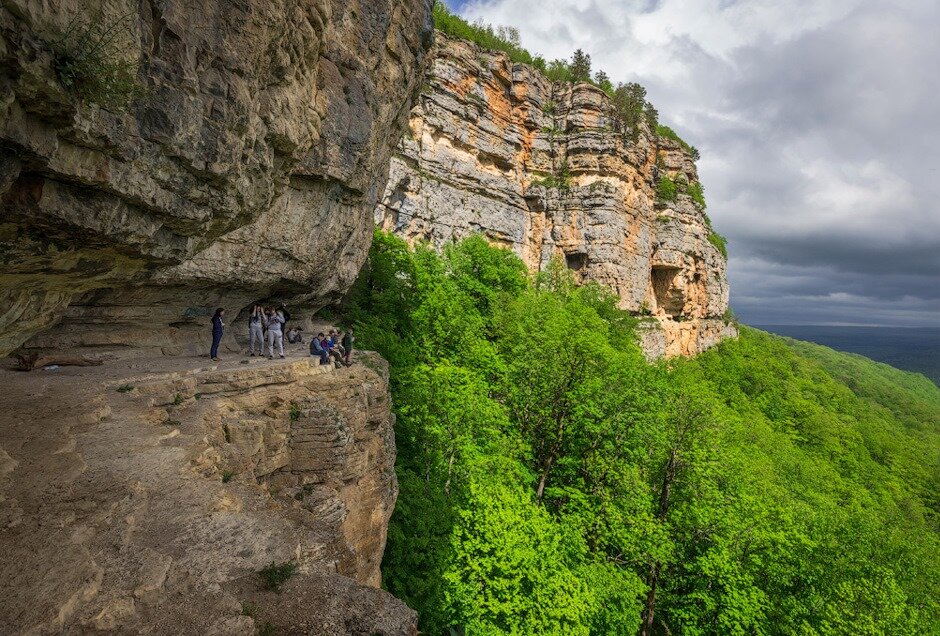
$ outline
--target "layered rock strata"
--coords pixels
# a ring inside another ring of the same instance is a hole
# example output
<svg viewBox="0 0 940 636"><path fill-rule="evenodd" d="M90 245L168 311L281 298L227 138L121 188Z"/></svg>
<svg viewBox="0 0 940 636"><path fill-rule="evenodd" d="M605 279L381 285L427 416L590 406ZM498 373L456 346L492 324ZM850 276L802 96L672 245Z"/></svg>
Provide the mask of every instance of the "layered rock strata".
<svg viewBox="0 0 940 636"><path fill-rule="evenodd" d="M678 142L657 137L644 122L635 137L620 126L608 96L589 84L554 84L532 66L512 63L507 56L438 33L426 82L411 116L409 129L391 163L388 186L375 212L377 224L410 240L427 240L438 246L476 231L516 252L534 273L560 257L581 281L594 280L616 291L622 308L657 318L644 324L642 345L651 356L696 354L736 331L722 319L729 301L724 257L708 239L711 230L703 210L684 192L671 201L656 199L656 174L690 185L699 183L694 160Z"/></svg>
<svg viewBox="0 0 940 636"><path fill-rule="evenodd" d="M329 634L416 634L416 614L377 586L388 521L397 495L393 426L383 362L377 356L348 370L313 365L307 357L278 361L256 360L198 367L195 360L162 358L116 361L93 368L67 368L30 374L0 370L7 389L0 398L0 575L0 629L4 634L115 633L194 634L254 634L267 622L280 633ZM257 571L271 563L295 562L299 570L279 594L265 589Z"/></svg>
<svg viewBox="0 0 940 636"><path fill-rule="evenodd" d="M74 1L11 0L0 5L0 203L0 353L5 354L65 317L70 346L165 346L190 324L204 327L211 307L226 306L232 314L256 300L299 302L314 308L340 296L354 279L370 245L373 209L386 181L388 159L405 126L431 41L430 0L208 0L196 3L179 0L118 0L90 5ZM102 61L92 55L83 72L107 81L111 62L136 64L140 95L125 106L104 106L67 90L60 74L63 63L94 50L97 36L82 39L92 25L110 32L118 50Z"/></svg>

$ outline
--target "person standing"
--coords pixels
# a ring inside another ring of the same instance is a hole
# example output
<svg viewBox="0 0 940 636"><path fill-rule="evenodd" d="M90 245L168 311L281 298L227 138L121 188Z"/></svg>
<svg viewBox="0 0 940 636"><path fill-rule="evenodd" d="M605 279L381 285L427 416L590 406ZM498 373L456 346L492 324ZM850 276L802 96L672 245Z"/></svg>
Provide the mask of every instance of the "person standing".
<svg viewBox="0 0 940 636"><path fill-rule="evenodd" d="M255 356L255 346L257 343L258 355L261 356L264 354L264 339L262 313L262 308L258 305L253 305L249 320L249 348L250 356Z"/></svg>
<svg viewBox="0 0 940 636"><path fill-rule="evenodd" d="M210 356L213 361L219 361L218 354L218 350L224 331L224 324L223 320L224 314L224 308L217 308L212 318L212 343L210 351Z"/></svg>
<svg viewBox="0 0 940 636"><path fill-rule="evenodd" d="M344 362L347 366L351 366L351 358L353 347L353 343L355 339L353 335L353 329L349 328L347 332L343 335L342 342L342 346L344 350Z"/></svg>
<svg viewBox="0 0 940 636"><path fill-rule="evenodd" d="M273 360L274 348L275 344L277 344L280 358L284 358L283 337L282 326L284 322L283 315L272 307L269 310L267 321L269 350L268 351L268 358Z"/></svg>

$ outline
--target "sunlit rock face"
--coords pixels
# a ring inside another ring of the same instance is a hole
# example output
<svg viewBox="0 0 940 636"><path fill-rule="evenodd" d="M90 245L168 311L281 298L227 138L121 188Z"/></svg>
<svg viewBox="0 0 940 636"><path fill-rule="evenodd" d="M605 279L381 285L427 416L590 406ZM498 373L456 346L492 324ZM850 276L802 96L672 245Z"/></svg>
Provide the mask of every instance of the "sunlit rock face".
<svg viewBox="0 0 940 636"><path fill-rule="evenodd" d="M53 332L30 341L30 346L178 346L191 325L204 329L212 307L225 305L232 316L254 300L288 301L315 308L340 296L355 278L370 244L373 209L385 186L389 157L405 129L432 38L429 0L206 0L196 3L179 0L115 1L93 14L79 1L10 0L0 7L0 245L0 350L5 354L57 323ZM144 93L125 107L103 107L79 100L58 81L53 50L65 33L94 20L107 26L116 22L128 16L118 39L124 56L139 63L138 81Z"/></svg>
<svg viewBox="0 0 940 636"><path fill-rule="evenodd" d="M570 85L554 84L530 65L514 64L507 57L438 33L429 72L417 105L411 112L410 127L392 160L387 188L374 214L378 225L412 241L425 240L439 246L477 231L518 254L534 273L556 258L562 259L580 281L596 280L616 291L622 308L654 317L643 325L641 343L649 356L694 355L737 331L722 318L729 304L725 259L708 238L710 231L704 211L685 193L673 201L657 201L654 168L676 180L695 184L699 179L693 159L677 142L656 137L644 123L635 141L618 131L609 97L589 84Z"/></svg>

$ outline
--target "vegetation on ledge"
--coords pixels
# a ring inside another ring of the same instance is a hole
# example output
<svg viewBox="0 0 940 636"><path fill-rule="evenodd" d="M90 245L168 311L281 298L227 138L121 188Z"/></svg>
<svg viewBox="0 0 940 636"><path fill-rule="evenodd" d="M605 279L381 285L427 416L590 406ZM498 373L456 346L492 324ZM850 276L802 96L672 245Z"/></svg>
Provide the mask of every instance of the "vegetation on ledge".
<svg viewBox="0 0 940 636"><path fill-rule="evenodd" d="M597 285L574 287L568 271L557 262L533 281L519 259L475 236L438 254L423 246L411 251L401 240L377 232L371 254L344 306L345 317L356 322L361 345L377 349L391 362L400 494L391 524L383 569L387 589L419 611L423 634L636 634L648 617L650 634L928 634L940 628L940 500L940 390L922 378L864 360L743 328L741 336L695 358L647 364L634 341L635 319L616 308L616 297Z"/></svg>
<svg viewBox="0 0 940 636"><path fill-rule="evenodd" d="M635 82L613 84L605 71L592 72L591 56L579 49L573 53L571 60L558 59L547 61L542 55L533 55L521 45L518 29L514 27L494 26L482 22L470 23L450 11L442 1L436 0L433 11L436 29L450 36L471 41L484 48L505 53L515 63L529 64L540 71L553 82L588 83L600 88L610 97L614 107L614 114L622 133L631 135L634 141L638 138L640 121L645 120L653 131L658 130L658 113L654 106L646 100L646 89Z"/></svg>
<svg viewBox="0 0 940 636"><path fill-rule="evenodd" d="M698 161L700 157L699 151L679 137L679 136L672 128L658 123L655 127L655 132L658 137L668 139L676 142L691 156L694 161Z"/></svg>

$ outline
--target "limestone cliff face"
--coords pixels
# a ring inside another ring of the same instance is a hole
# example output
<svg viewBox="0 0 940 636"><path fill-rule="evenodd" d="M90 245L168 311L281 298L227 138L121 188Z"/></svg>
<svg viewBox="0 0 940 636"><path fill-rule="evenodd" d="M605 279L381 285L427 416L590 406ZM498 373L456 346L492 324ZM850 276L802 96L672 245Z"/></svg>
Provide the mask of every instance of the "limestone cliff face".
<svg viewBox="0 0 940 636"><path fill-rule="evenodd" d="M695 354L736 331L722 319L729 301L724 257L708 239L709 229L704 213L686 193L669 202L656 199L654 167L677 181L698 182L694 161L678 143L655 136L644 123L636 140L617 132L608 96L590 84L556 85L530 66L513 63L505 56L438 33L429 73L418 104L411 113L410 128L391 163L388 186L375 212L377 224L411 240L427 240L439 245L477 231L516 252L534 272L546 266L553 257L562 257L580 280L596 280L618 293L623 308L657 318L644 324L643 346L651 356Z"/></svg>
<svg viewBox="0 0 940 636"><path fill-rule="evenodd" d="M66 341L32 343L36 346L168 345L190 324L205 328L208 307L226 306L232 315L253 300L290 301L315 308L341 295L354 279L369 247L374 206L385 185L388 159L405 126L431 40L430 0L226 0L121 0L99 3L11 0L0 7L0 280L0 353L6 353L65 317ZM138 80L145 93L126 108L104 108L77 100L57 78L52 50L66 32L91 20L108 26L126 16L130 29L119 40L127 57L139 63Z"/></svg>

